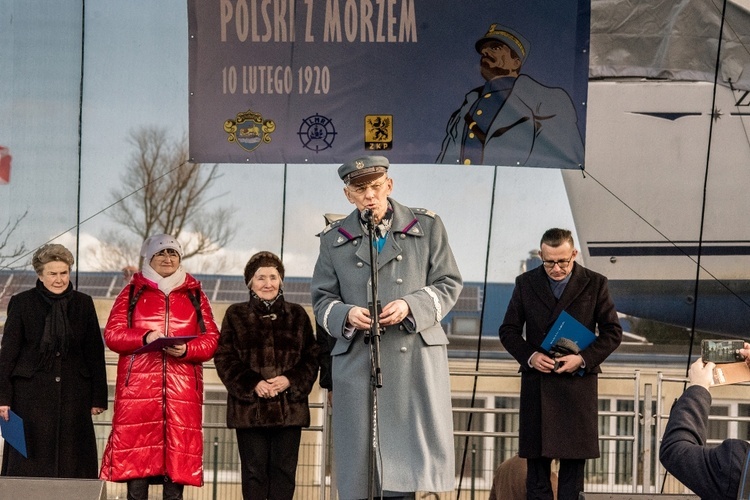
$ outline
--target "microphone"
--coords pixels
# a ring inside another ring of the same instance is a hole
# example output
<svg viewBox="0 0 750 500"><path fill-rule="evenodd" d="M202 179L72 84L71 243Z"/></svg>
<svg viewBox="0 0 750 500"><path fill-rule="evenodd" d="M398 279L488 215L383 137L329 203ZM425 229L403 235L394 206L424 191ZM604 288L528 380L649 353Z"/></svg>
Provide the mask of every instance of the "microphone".
<svg viewBox="0 0 750 500"><path fill-rule="evenodd" d="M361 218L362 220L367 221L371 221L372 217L372 210L370 209L364 209L360 212Z"/></svg>

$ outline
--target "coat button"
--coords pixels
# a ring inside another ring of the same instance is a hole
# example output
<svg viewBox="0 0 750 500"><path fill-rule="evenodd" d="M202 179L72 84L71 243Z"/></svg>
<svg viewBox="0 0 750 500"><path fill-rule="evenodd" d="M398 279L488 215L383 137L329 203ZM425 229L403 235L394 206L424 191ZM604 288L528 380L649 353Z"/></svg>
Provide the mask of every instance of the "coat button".
<svg viewBox="0 0 750 500"><path fill-rule="evenodd" d="M355 246L359 245L358 244L358 240L353 240L352 244Z"/></svg>
<svg viewBox="0 0 750 500"><path fill-rule="evenodd" d="M403 279L399 278L396 281L397 284L401 284L403 283Z"/></svg>
<svg viewBox="0 0 750 500"><path fill-rule="evenodd" d="M56 352L55 356L58 357L61 355L60 352Z"/></svg>
<svg viewBox="0 0 750 500"><path fill-rule="evenodd" d="M55 382L60 382L61 378L59 376L55 378Z"/></svg>
<svg viewBox="0 0 750 500"><path fill-rule="evenodd" d="M362 262L358 262L356 265L357 267L362 268L364 264Z"/></svg>
<svg viewBox="0 0 750 500"><path fill-rule="evenodd" d="M404 239L406 238L406 234L404 233L400 233L400 239Z"/></svg>
<svg viewBox="0 0 750 500"><path fill-rule="evenodd" d="M401 324L400 323L398 328L401 332L402 331L404 330L404 326Z"/></svg>
<svg viewBox="0 0 750 500"><path fill-rule="evenodd" d="M402 255L398 255L396 258L397 261L401 261L403 259Z"/></svg>
<svg viewBox="0 0 750 500"><path fill-rule="evenodd" d="M407 352L407 347L403 346L400 349L401 352L403 353Z"/></svg>

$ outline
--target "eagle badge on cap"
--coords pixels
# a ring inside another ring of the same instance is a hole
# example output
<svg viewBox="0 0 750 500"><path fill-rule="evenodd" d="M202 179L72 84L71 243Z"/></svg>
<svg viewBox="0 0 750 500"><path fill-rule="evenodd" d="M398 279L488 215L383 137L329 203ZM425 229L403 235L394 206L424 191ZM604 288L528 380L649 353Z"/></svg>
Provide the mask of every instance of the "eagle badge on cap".
<svg viewBox="0 0 750 500"><path fill-rule="evenodd" d="M364 162L360 160L359 160L355 162L355 165L358 170L364 168Z"/></svg>

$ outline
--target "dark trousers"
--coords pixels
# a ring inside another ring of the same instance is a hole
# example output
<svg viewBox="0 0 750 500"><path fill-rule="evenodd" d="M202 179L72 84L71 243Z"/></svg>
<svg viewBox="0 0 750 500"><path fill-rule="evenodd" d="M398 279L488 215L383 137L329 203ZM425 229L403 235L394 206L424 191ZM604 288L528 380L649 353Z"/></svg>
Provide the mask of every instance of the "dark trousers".
<svg viewBox="0 0 750 500"><path fill-rule="evenodd" d="M148 500L149 483L153 484L156 482L148 478L140 478L127 481L127 500ZM163 500L183 500L183 495L184 485L172 482L169 478L164 478L163 487Z"/></svg>
<svg viewBox="0 0 750 500"><path fill-rule="evenodd" d="M238 449L241 461L242 492L244 500L292 500L295 489L295 480L301 434L301 427L285 427L281 428L253 429L236 429Z"/></svg>
<svg viewBox="0 0 750 500"><path fill-rule="evenodd" d="M537 458L535 459L527 459L527 476L526 480L527 492L527 500L554 500L550 479L551 465L551 458ZM557 500L578 500L584 486L584 480L585 460L561 459L558 477L558 483Z"/></svg>

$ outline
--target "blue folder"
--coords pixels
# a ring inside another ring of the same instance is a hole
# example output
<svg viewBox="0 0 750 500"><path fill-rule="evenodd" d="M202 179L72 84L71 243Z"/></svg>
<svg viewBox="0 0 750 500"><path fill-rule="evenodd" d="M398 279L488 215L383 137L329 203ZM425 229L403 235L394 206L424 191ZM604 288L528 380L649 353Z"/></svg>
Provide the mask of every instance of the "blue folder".
<svg viewBox="0 0 750 500"><path fill-rule="evenodd" d="M546 336L541 346L545 351L550 352L554 346L556 346L561 339L566 339L576 344L579 351L584 349L590 345L596 339L596 335L581 323L563 310L557 319ZM583 368L577 371L577 375L582 375L586 372Z"/></svg>
<svg viewBox="0 0 750 500"><path fill-rule="evenodd" d="M573 342L578 346L579 350L582 350L589 346L596 338L595 334L565 311L563 311L550 329L541 346L544 350L549 351L561 338L565 338Z"/></svg>
<svg viewBox="0 0 750 500"><path fill-rule="evenodd" d="M0 430L2 433L3 438L25 458L28 458L27 453L25 435L23 421L16 413L11 410L9 412L9 420L6 421L0 417Z"/></svg>

